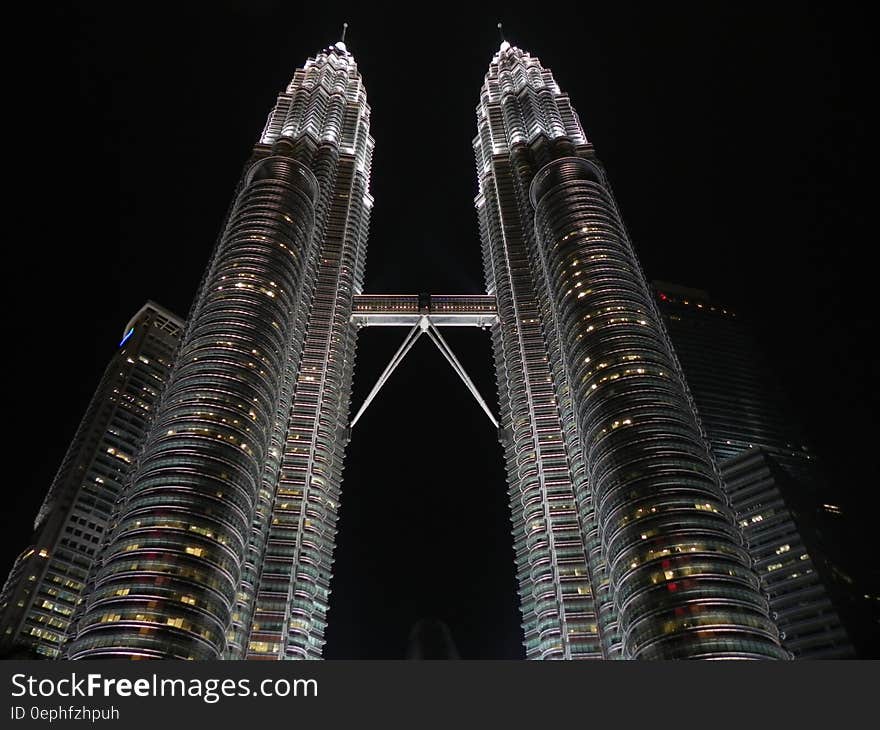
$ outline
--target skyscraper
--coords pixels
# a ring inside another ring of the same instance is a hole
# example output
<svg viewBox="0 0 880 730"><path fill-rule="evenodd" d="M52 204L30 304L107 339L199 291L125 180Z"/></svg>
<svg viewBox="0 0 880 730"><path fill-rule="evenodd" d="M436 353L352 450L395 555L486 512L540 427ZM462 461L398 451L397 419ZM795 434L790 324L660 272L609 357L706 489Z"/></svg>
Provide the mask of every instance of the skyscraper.
<svg viewBox="0 0 880 730"><path fill-rule="evenodd" d="M281 93L242 176L236 196L193 305L170 379L90 590L68 654L72 658L124 656L200 658L319 656L329 577L354 351L354 329L350 323L352 297L361 285L371 198L368 191L372 147L365 91L354 60L342 40L308 61Z"/></svg>
<svg viewBox="0 0 880 730"><path fill-rule="evenodd" d="M824 513L838 509L771 369L765 361L748 325L733 311L712 301L707 292L662 282L654 282L657 301L684 372L722 476L728 498L766 592L785 647L798 658L851 658L853 650L830 596L832 562L826 548L816 537L824 532L820 520Z"/></svg>
<svg viewBox="0 0 880 730"><path fill-rule="evenodd" d="M706 657L783 657L767 607L728 506L671 347L605 175L567 97L537 59L504 41L490 64L477 109L478 133L474 142L479 188L476 200L489 292L496 296L500 322L492 330L528 657L702 658Z"/></svg>
<svg viewBox="0 0 880 730"><path fill-rule="evenodd" d="M355 61L341 41L308 61L280 96L245 168L224 228L194 302L172 370L79 609L67 657L318 659L323 645L344 449L355 421L347 420L357 328L368 325L412 328L364 407L423 333L434 342L498 429L507 465L526 654L534 659L785 658L723 490L668 339L602 169L568 99L537 59L505 42L492 59L477 109L477 208L488 292L477 296L371 296L360 293L371 205L369 109ZM500 417L496 419L440 334L443 325L490 328L499 390Z"/></svg>
<svg viewBox="0 0 880 730"><path fill-rule="evenodd" d="M108 365L37 516L31 543L18 557L0 596L0 645L30 647L39 655L57 658L77 602L104 537L104 533L171 366L183 323L178 317L150 301L126 324L119 346Z"/></svg>
<svg viewBox="0 0 880 730"><path fill-rule="evenodd" d="M265 547L260 554L260 572L252 624L241 622L249 634L249 644L242 647L248 658L321 658L344 456L348 435L348 418L357 331L351 322L354 296L362 291L369 217L373 201L368 189L374 140L369 133L369 108L363 83L354 60L341 41L297 72L271 115L260 144L281 144L316 137L325 160L316 159L313 165L322 195L320 212L321 228L316 230L316 248L312 260L314 282L303 353L293 381L294 393L288 418L286 402L277 416L286 425L273 449L283 454L280 465L266 479L271 501L271 519L258 513L254 523L254 535L265 529Z"/></svg>

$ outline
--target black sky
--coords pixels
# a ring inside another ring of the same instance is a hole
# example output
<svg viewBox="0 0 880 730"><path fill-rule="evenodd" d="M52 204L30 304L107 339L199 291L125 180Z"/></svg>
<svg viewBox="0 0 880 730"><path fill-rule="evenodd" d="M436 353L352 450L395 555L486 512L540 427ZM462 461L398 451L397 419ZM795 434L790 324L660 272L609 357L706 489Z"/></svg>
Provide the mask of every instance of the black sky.
<svg viewBox="0 0 880 730"><path fill-rule="evenodd" d="M510 41L538 55L570 97L604 164L648 276L702 288L752 321L846 507L864 518L878 508L874 462L874 264L867 108L877 81L869 67L868 19L852 8L737 4L722 8L661 3L642 8L614 3L531 5L530 13L499 6L387 7L269 2L190 4L182 8L39 5L16 27L22 42L6 63L7 220L14 223L6 240L8 410L7 460L11 464L0 571L25 546L34 515L127 320L149 298L185 316L243 164L278 93L306 58L336 40L343 19L350 23L347 40L366 82L376 146L371 187L375 197L366 278L367 292L481 292L482 280L473 198L476 188L471 142L479 87L498 40L495 23L502 18ZM517 658L521 653L501 451L490 424L426 340L416 347L356 428L347 464L326 656L402 658L411 626L426 615L445 620L464 658ZM358 405L404 334L401 330L366 331L358 355L353 404ZM493 408L496 403L488 337L476 331L452 333L448 338Z"/></svg>

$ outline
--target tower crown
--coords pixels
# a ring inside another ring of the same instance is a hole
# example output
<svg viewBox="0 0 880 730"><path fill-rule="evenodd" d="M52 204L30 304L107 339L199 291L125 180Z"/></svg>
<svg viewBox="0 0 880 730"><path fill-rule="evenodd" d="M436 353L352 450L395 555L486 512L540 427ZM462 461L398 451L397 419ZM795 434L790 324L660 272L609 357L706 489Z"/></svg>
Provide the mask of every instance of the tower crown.
<svg viewBox="0 0 880 730"><path fill-rule="evenodd" d="M339 145L340 151L357 155L359 169L366 169L373 143L368 131L369 111L364 84L353 55L347 49L343 34L340 40L319 52L296 71L286 89L278 95L276 103L269 115L260 140L261 144L273 145L281 137L292 141L308 137L312 144L330 143Z"/></svg>
<svg viewBox="0 0 880 730"><path fill-rule="evenodd" d="M489 64L477 107L478 135L475 144L479 169L487 169L493 154L505 154L515 144L530 144L541 137L551 140L565 137L575 145L589 143L568 97L557 84L550 69L543 66L538 58L510 43L502 35L502 43Z"/></svg>

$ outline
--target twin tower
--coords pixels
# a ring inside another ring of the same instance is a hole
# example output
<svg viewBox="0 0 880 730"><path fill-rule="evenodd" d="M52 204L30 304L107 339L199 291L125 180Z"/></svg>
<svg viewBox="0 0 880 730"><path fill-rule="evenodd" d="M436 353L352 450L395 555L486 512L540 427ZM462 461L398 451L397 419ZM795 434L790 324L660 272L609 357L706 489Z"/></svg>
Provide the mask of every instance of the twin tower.
<svg viewBox="0 0 880 730"><path fill-rule="evenodd" d="M386 375L417 336L426 333L457 366L438 329L444 325L479 324L491 332L498 386L498 426L506 463L526 655L536 659L787 658L725 497L683 377L601 165L567 97L537 58L505 41L493 57L479 97L474 145L479 191L475 200L486 280L486 295L437 297L369 296L362 293L371 200L369 185L373 147L365 89L354 59L341 41L306 62L279 96L245 169L187 321L173 365L74 620L65 653L68 658L320 659L324 641L345 448L350 430L350 397L358 328L386 323L413 327Z"/></svg>

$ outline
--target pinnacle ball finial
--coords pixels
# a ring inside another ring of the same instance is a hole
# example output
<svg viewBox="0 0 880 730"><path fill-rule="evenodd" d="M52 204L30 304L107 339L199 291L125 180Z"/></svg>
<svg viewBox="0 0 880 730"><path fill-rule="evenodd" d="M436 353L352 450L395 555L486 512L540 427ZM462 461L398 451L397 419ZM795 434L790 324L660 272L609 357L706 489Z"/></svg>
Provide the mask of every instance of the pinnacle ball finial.
<svg viewBox="0 0 880 730"><path fill-rule="evenodd" d="M344 43L345 39L345 35L347 30L348 24L347 22L343 22L343 27L341 36L340 41Z"/></svg>

